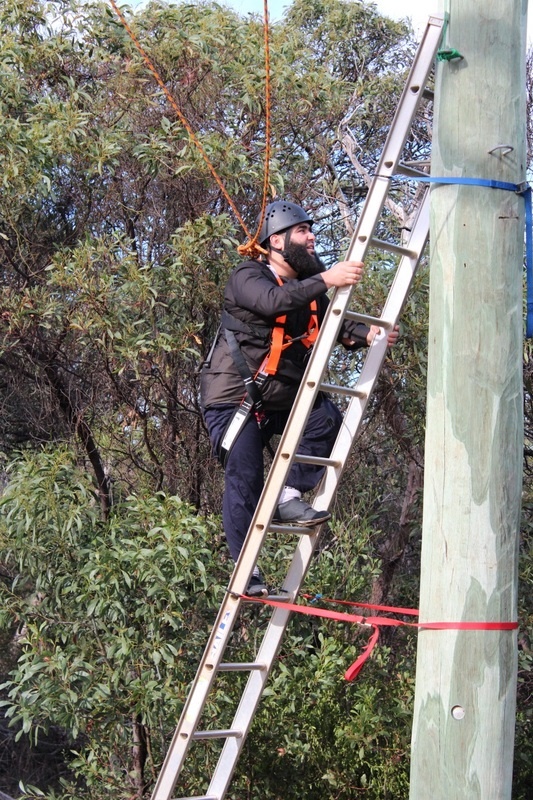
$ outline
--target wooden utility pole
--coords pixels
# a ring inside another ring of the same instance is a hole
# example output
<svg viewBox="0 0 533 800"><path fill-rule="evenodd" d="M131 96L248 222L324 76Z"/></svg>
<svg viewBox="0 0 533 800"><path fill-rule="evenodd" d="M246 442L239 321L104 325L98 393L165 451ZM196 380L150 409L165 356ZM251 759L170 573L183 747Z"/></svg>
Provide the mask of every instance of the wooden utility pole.
<svg viewBox="0 0 533 800"><path fill-rule="evenodd" d="M515 192L476 185L434 185L432 189L429 351L420 622L516 622L517 566L523 443L522 383L524 198ZM517 662L515 630L423 630L419 632L412 751L410 800L509 800L511 795ZM447 0L444 5L450 19L442 47L458 50L462 58L437 63L435 120L431 175L492 180L518 185L525 180L525 65L527 0Z"/></svg>

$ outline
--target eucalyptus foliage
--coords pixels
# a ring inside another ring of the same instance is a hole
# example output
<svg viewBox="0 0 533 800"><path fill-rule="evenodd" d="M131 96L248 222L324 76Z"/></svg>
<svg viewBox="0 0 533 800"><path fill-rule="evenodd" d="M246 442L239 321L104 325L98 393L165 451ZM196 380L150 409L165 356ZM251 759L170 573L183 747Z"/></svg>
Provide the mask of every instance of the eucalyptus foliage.
<svg viewBox="0 0 533 800"><path fill-rule="evenodd" d="M20 735L27 734L35 741L53 725L68 731L76 756L70 760L71 770L84 776L83 797L101 797L104 785L116 797L129 797L135 789L142 792L142 776L132 754L135 738L157 753L164 752L166 719L176 719L195 668L215 607L220 603L222 568L213 568L213 551L216 547L217 529L215 521L199 517L192 508L175 497L161 495L131 496L114 506L109 520L101 523L94 491L86 474L76 466L66 452L56 450L21 459L14 468L1 502L2 518L0 537L3 564L11 580L1 585L4 624L17 624L16 646L21 651L10 679L4 686L6 713Z"/></svg>
<svg viewBox="0 0 533 800"><path fill-rule="evenodd" d="M237 260L236 237L245 237L201 156L109 4L60 0L53 2L6 0L1 9L0 153L3 188L0 204L0 260L4 302L0 332L2 421L0 432L6 448L75 436L96 478L104 516L113 502L108 472L132 489L142 475L153 490L178 491L199 509L212 508L208 447L199 414L197 371L215 330L222 285ZM349 104L356 128L364 132L368 163L375 162L383 131L375 127L376 111L363 105L387 84L386 101L393 102L389 84L405 62L403 28L380 18L371 7L331 0L310 5L295 3L286 22L272 26L272 147L270 193L285 194L316 212L325 256L337 253L343 235L337 196L357 214L362 190L355 190L351 163L339 143L337 128ZM265 71L262 20L251 15L245 20L222 5L152 4L128 18L250 229L254 229L262 188L265 148Z"/></svg>

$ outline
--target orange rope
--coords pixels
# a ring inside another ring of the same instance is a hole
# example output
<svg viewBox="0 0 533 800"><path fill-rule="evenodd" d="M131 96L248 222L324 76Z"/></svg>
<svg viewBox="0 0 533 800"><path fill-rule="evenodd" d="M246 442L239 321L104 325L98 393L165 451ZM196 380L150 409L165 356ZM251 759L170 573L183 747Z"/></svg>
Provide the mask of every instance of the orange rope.
<svg viewBox="0 0 533 800"><path fill-rule="evenodd" d="M269 182L269 171L271 151L270 135L271 123L270 77L270 61L268 15L268 0L264 0L264 29L266 82L265 91L265 135L266 139L265 152L265 163L262 198L262 207L257 231L252 237L242 217L200 142L179 107L175 99L165 84L154 64L140 43L117 4L115 0L110 0L111 5L120 21L151 73L162 90L177 116L183 126L205 162L214 179L234 213L249 241L238 247L239 255L251 258L258 258L259 254L268 252L258 244L259 234L264 220Z"/></svg>
<svg viewBox="0 0 533 800"><path fill-rule="evenodd" d="M261 247L258 241L259 235L264 221L266 209L270 175L269 173L271 154L271 81L270 58L268 6L268 0L264 0L264 39L265 61L265 161L263 187L261 209L257 229L254 237L244 244L237 248L240 255L249 258L257 258L260 252L267 255L268 251Z"/></svg>

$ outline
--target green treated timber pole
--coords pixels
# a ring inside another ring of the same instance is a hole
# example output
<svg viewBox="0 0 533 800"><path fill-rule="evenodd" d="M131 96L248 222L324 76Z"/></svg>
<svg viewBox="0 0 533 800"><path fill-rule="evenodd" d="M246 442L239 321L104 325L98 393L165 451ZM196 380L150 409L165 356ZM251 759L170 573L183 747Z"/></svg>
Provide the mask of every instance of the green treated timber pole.
<svg viewBox="0 0 533 800"><path fill-rule="evenodd" d="M523 309L522 288L525 218L525 198L511 191L460 185L432 185L429 348L420 611L420 622L516 622L517 566L523 447L522 368ZM412 740L410 800L511 800L516 693L516 630L419 630ZM519 184L526 179L525 37L527 0L449 0L443 9L450 17L442 48L458 50L463 58L437 62L432 171L433 177L465 177Z"/></svg>

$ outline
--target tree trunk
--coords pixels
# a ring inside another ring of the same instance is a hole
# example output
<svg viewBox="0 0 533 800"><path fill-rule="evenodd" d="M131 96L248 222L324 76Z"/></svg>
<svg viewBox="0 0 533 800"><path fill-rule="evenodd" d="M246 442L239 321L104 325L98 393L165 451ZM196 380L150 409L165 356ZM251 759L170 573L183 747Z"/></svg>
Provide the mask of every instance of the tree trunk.
<svg viewBox="0 0 533 800"><path fill-rule="evenodd" d="M145 779L145 769L147 754L147 746L146 731L144 726L138 717L135 715L132 721L133 725L133 778L136 791L136 797L140 800L144 797L144 793L146 784Z"/></svg>
<svg viewBox="0 0 533 800"><path fill-rule="evenodd" d="M58 368L52 364L46 364L44 368L45 373L58 398L59 405L71 427L80 440L86 452L88 458L92 466L98 488L103 520L108 518L111 505L110 481L101 458L100 453L90 428L82 414L77 408L67 387L62 379Z"/></svg>

